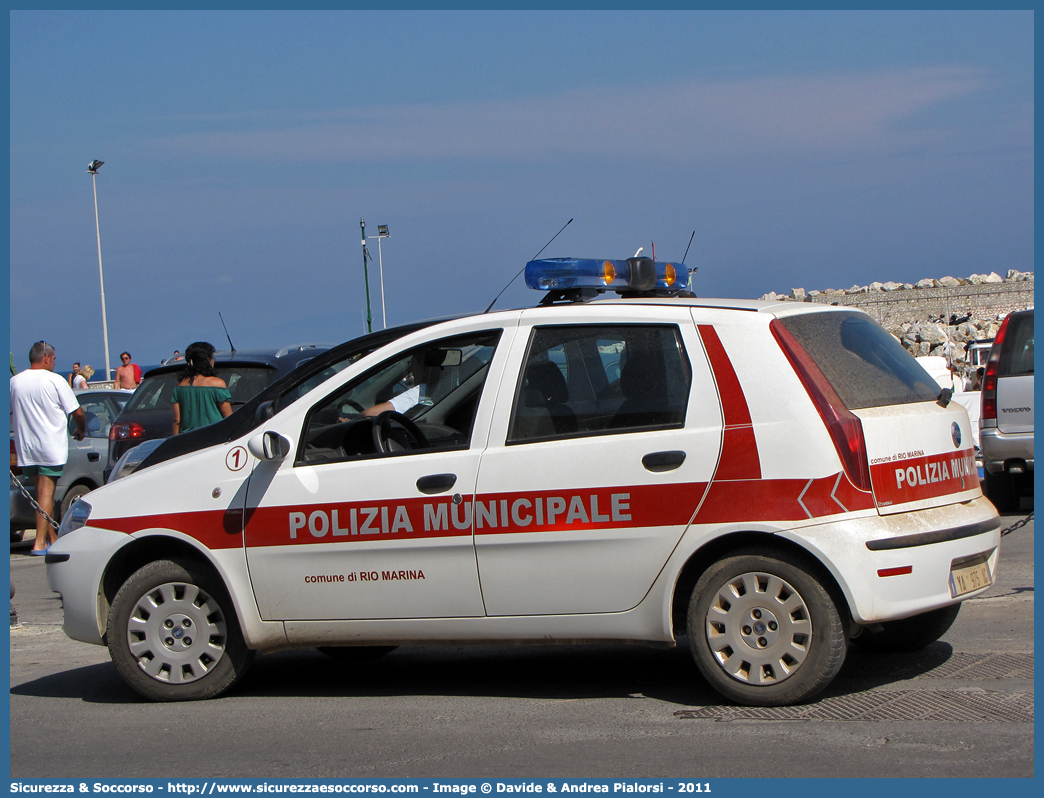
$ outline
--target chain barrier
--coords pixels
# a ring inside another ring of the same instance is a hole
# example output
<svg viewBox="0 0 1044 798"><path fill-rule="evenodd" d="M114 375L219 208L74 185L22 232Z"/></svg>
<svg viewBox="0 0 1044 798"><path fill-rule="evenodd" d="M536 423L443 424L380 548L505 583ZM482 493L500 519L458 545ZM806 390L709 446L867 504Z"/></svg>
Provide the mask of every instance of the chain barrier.
<svg viewBox="0 0 1044 798"><path fill-rule="evenodd" d="M16 476L13 471L10 472L12 483L17 486L24 497L29 501L36 511L45 517L45 518L56 531L59 529L59 525L38 503Z"/></svg>
<svg viewBox="0 0 1044 798"><path fill-rule="evenodd" d="M1029 515L1021 519L1010 526L1001 530L1000 535L1003 536L1007 535L1016 530L1025 526L1033 521L1034 513L1031 512Z"/></svg>

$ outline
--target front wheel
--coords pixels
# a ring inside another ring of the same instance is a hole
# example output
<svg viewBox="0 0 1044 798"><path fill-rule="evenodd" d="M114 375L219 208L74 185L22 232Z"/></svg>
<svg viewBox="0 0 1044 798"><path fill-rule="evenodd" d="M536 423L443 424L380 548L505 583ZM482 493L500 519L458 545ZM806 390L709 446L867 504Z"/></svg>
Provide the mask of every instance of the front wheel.
<svg viewBox="0 0 1044 798"><path fill-rule="evenodd" d="M154 560L131 575L116 594L109 612L107 642L112 660L128 685L145 697L157 701L197 700L216 697L227 691L246 672L254 653L246 647L228 594L219 578L209 569L194 560Z"/></svg>
<svg viewBox="0 0 1044 798"><path fill-rule="evenodd" d="M841 615L823 584L798 560L781 553L774 557L749 553L728 557L712 565L697 581L688 609L688 633L691 651L701 673L718 692L737 703L758 706L782 706L802 702L819 693L834 679L845 659L847 642Z"/></svg>

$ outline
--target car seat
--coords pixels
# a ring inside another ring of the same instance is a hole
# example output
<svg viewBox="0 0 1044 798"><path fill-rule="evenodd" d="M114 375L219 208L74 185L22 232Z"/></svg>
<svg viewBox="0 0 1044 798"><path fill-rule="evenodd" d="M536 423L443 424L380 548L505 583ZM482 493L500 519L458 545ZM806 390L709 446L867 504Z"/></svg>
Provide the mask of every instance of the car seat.
<svg viewBox="0 0 1044 798"><path fill-rule="evenodd" d="M530 364L526 371L524 386L519 409L516 415L515 436L523 439L545 437L576 432L578 428L576 416L566 402L568 398L568 389L565 379L557 365L549 361L538 361Z"/></svg>

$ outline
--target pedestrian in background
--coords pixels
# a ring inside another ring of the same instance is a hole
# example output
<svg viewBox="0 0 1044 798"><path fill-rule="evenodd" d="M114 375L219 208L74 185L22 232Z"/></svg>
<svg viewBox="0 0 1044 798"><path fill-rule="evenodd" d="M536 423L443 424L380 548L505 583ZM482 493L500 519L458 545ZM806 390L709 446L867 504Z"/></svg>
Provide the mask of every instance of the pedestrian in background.
<svg viewBox="0 0 1044 798"><path fill-rule="evenodd" d="M179 381L173 392L173 435L199 428L217 422L231 414L231 395L224 380L217 376L214 366L214 346L206 342L195 342L188 347L185 354L186 366L178 375Z"/></svg>
<svg viewBox="0 0 1044 798"><path fill-rule="evenodd" d="M88 382L95 372L93 368L89 363L82 368L79 373L73 380L73 389L88 389Z"/></svg>
<svg viewBox="0 0 1044 798"><path fill-rule="evenodd" d="M76 362L72 364L72 370L68 378L68 381L71 387L76 388L76 378L80 371L80 362Z"/></svg>
<svg viewBox="0 0 1044 798"><path fill-rule="evenodd" d="M10 378L11 423L17 460L25 475L35 484L37 504L49 515L53 515L54 491L68 458L67 416L71 414L76 423L75 438L82 441L86 428L85 415L66 379L54 373L55 349L42 340L32 346L29 354L30 368ZM42 556L57 538L56 532L46 517L38 510L36 514L36 537L31 555Z"/></svg>
<svg viewBox="0 0 1044 798"><path fill-rule="evenodd" d="M131 362L133 356L128 352L122 352L120 356L122 365L116 369L113 389L135 389L141 381L142 375L141 369L138 365Z"/></svg>

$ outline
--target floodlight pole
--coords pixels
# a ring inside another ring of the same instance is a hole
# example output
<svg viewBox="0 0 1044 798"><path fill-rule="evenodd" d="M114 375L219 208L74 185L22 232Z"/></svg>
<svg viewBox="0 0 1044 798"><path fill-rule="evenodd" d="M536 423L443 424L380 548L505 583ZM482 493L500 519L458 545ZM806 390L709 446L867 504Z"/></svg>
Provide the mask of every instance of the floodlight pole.
<svg viewBox="0 0 1044 798"><path fill-rule="evenodd" d="M110 367L110 359L107 326L106 305L103 272L99 217L96 184L97 169L101 166L101 162L93 161L88 171L92 177L96 223L96 231L99 271L104 347L106 381L112 379Z"/></svg>
<svg viewBox="0 0 1044 798"><path fill-rule="evenodd" d="M379 254L379 271L381 292L382 308L382 329L387 329L385 299L385 294L383 276L383 265L381 245L381 241L384 236L377 235Z"/></svg>
<svg viewBox="0 0 1044 798"><path fill-rule="evenodd" d="M379 270L381 294L382 306L382 321L383 329L387 329L385 294L383 275L383 264L381 244L381 240L385 237L390 237L387 225L378 225L378 235L367 237L371 240L375 238L378 240L379 260Z"/></svg>
<svg viewBox="0 0 1044 798"><path fill-rule="evenodd" d="M360 219L361 235L361 241L363 256L364 274L366 301L366 315L367 333L372 332L372 323L368 277L366 240L365 227L365 221L363 217Z"/></svg>

